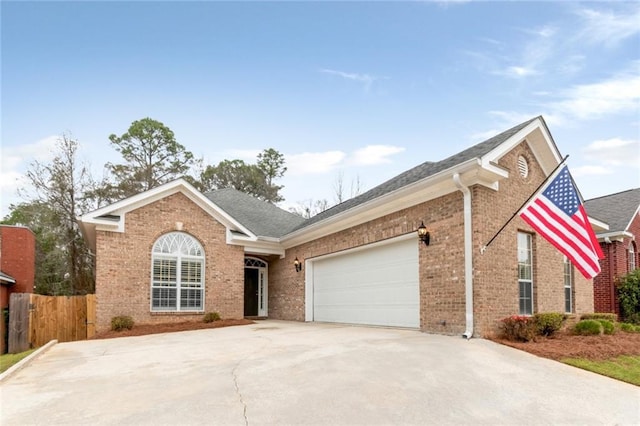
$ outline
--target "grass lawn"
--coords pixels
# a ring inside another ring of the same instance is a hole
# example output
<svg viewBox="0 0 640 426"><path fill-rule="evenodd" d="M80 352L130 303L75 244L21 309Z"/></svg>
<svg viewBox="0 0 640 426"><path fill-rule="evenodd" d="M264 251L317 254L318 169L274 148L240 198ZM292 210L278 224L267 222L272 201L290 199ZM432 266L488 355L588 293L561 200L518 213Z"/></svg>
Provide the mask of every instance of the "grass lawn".
<svg viewBox="0 0 640 426"><path fill-rule="evenodd" d="M0 355L0 373L5 371L15 364L35 351L35 348L27 351L16 354L8 354Z"/></svg>
<svg viewBox="0 0 640 426"><path fill-rule="evenodd" d="M572 358L562 359L561 362L590 371L610 377L636 385L640 387L640 356L621 356L607 360L597 361L580 358Z"/></svg>

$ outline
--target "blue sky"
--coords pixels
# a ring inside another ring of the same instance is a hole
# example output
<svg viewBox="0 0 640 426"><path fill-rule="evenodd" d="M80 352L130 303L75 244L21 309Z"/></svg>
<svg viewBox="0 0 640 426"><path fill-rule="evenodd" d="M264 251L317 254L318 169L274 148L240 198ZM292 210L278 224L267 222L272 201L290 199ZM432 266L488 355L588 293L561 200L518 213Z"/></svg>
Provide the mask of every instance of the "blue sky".
<svg viewBox="0 0 640 426"><path fill-rule="evenodd" d="M562 154L569 154L569 166L585 199L640 186L640 3L623 2L464 2L358 3L264 2L240 3L196 2L1 2L2 34L2 167L1 171L2 217L17 199L15 192L30 161L47 161L54 140L65 131L81 142L81 156L100 178L104 162L121 160L108 141L109 133L124 134L131 122L148 116L171 127L180 143L210 164L237 157L252 162L261 149L273 147L285 155L288 170L282 182L285 208L312 198L334 200L335 181L341 173L347 189L358 178L364 191L422 162L442 159L542 113Z"/></svg>

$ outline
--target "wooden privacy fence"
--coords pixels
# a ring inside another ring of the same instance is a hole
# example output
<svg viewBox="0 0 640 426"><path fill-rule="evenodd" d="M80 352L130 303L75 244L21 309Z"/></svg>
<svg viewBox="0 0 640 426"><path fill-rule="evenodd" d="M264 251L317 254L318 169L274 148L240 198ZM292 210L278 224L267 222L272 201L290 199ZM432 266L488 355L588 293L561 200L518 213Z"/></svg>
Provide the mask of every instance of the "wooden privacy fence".
<svg viewBox="0 0 640 426"><path fill-rule="evenodd" d="M96 300L94 294L83 296L47 296L25 293L15 293L11 295L9 307L8 346L9 353L18 353L28 349L41 346L54 339L60 342L83 340L92 337L95 333Z"/></svg>

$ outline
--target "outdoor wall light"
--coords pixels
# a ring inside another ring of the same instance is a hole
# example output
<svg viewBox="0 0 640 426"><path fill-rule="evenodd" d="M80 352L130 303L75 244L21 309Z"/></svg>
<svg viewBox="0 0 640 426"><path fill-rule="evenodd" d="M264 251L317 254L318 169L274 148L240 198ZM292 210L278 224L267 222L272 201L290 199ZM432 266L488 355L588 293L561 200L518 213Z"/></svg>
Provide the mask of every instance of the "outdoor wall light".
<svg viewBox="0 0 640 426"><path fill-rule="evenodd" d="M426 244L425 245L429 246L430 240L430 234L425 226L423 220L417 230L420 241L424 242Z"/></svg>
<svg viewBox="0 0 640 426"><path fill-rule="evenodd" d="M302 265L300 261L299 261L297 257L294 260L294 265L296 272L300 272L302 269Z"/></svg>

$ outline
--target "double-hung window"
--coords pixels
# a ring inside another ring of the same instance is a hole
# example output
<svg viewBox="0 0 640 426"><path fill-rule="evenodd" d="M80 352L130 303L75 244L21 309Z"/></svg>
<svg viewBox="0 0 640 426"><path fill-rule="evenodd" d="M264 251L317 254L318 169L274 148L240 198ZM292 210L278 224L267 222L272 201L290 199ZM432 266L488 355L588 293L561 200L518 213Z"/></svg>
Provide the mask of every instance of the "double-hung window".
<svg viewBox="0 0 640 426"><path fill-rule="evenodd" d="M633 272L636 268L636 254L634 245L634 241L629 244L628 255L628 271L629 273Z"/></svg>
<svg viewBox="0 0 640 426"><path fill-rule="evenodd" d="M173 232L162 236L155 242L152 251L151 311L204 311L204 272L205 256L201 245L196 239L186 233L178 232Z"/></svg>
<svg viewBox="0 0 640 426"><path fill-rule="evenodd" d="M533 315L533 267L532 238L531 234L519 232L517 236L518 268L519 302L519 315Z"/></svg>
<svg viewBox="0 0 640 426"><path fill-rule="evenodd" d="M567 256L564 256L563 267L563 274L565 302L565 313L569 313L573 312L572 294L573 272L573 268L571 262Z"/></svg>

